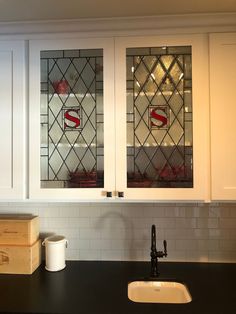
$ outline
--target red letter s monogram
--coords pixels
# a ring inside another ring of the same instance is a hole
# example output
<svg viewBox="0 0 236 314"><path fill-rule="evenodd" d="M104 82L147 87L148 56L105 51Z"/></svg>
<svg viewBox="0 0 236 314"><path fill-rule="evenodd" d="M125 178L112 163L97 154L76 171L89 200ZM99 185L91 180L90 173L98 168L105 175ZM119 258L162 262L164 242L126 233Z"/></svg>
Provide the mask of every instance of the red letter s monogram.
<svg viewBox="0 0 236 314"><path fill-rule="evenodd" d="M164 110L160 108L155 108L150 111L151 124L153 126L155 126L161 128L168 124L166 123L168 122L166 114Z"/></svg>
<svg viewBox="0 0 236 314"><path fill-rule="evenodd" d="M75 129L79 127L80 126L79 109L72 109L65 111L64 116L65 119L64 124L64 129L69 128L73 128ZM68 125L66 122L67 119L68 121L72 122L72 125ZM70 114L75 112L76 116Z"/></svg>

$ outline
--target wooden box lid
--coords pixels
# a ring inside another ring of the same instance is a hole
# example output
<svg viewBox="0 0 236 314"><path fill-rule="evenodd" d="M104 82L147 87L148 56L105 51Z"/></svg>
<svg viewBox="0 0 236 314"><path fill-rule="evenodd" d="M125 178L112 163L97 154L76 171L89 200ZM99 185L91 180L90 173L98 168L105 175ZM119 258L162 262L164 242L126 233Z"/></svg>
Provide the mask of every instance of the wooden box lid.
<svg viewBox="0 0 236 314"><path fill-rule="evenodd" d="M37 241L39 237L39 217L31 215L0 215L0 244L15 245L31 245Z"/></svg>

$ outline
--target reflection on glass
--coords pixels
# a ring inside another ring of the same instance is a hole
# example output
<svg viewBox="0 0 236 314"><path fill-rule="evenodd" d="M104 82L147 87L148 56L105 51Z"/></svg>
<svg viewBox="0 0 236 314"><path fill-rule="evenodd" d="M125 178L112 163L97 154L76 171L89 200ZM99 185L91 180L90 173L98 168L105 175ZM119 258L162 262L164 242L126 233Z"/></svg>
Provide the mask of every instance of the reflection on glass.
<svg viewBox="0 0 236 314"><path fill-rule="evenodd" d="M193 187L192 142L192 81L191 58L191 47L187 46L179 47L162 47L130 48L126 50L127 98L127 187L151 187L170 188Z"/></svg>
<svg viewBox="0 0 236 314"><path fill-rule="evenodd" d="M82 50L73 50L41 51L41 105L40 109L41 137L41 188L91 188L104 186L103 121L103 49L84 49Z"/></svg>

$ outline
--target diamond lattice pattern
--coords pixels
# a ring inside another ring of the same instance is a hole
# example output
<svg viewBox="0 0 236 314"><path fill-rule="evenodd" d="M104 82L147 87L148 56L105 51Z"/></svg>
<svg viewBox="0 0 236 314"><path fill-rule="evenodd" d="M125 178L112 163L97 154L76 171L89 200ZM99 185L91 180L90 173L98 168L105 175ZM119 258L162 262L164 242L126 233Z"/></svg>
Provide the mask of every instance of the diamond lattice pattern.
<svg viewBox="0 0 236 314"><path fill-rule="evenodd" d="M47 114L42 108L46 105L41 103L41 120L46 118L46 122L42 124L46 127L44 141L41 134L41 149L46 147L47 153L41 154L41 166L47 167L47 171L41 171L41 177L42 181L60 182L65 187L78 187L81 180L77 178L75 186L67 183L71 181L71 174L82 176L84 180L91 179L92 174L95 181L91 186L96 186L97 182L97 173L103 169L98 169L97 157L97 147L103 147L103 134L99 134L99 139L98 141L97 128L98 121L97 110L97 97L102 95L102 88L98 91L98 85L103 83L100 80L102 68L102 58L94 56L65 57L63 51L63 56L58 58L53 57L43 58L48 62L41 62L41 77L45 76L46 71L47 82L42 82L41 85L47 86L40 94L47 93ZM69 127L65 128L65 113L68 109L78 113L79 128ZM90 187L91 180L88 180L84 187ZM61 184L55 184L51 187L61 187ZM103 127L98 129L103 133ZM100 116L103 114L100 107Z"/></svg>
<svg viewBox="0 0 236 314"><path fill-rule="evenodd" d="M188 89L186 86L185 69L187 60L191 60L189 52L185 54L171 53L168 52L168 47L164 47L165 51L161 54L151 54L151 49L147 48L147 54L143 53L139 55L139 47L132 55L128 52L127 61L127 96L132 95L133 103L132 113L128 107L129 120L127 120L128 144L128 187L192 187L192 143L186 143L185 134L186 123L192 123L191 116L185 97L185 93L191 93L191 80L188 80ZM150 108L153 108L160 112L166 112L168 123L153 128L153 121L150 122ZM189 115L187 119L185 115L186 110ZM188 138L192 139L192 135L188 135ZM130 120L130 114L134 116ZM192 64L188 64L188 69L191 65Z"/></svg>

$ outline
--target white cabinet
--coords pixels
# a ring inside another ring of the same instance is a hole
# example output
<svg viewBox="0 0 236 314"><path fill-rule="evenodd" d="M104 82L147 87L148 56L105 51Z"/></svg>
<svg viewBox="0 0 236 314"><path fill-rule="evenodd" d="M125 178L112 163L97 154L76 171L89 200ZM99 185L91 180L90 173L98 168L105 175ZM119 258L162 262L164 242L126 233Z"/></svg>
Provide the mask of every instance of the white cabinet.
<svg viewBox="0 0 236 314"><path fill-rule="evenodd" d="M0 106L1 110L0 119L0 127L1 131L0 142L1 151L0 174L0 198L5 200L12 199L18 199L23 198L25 182L24 183L25 171L24 157L25 141L24 125L25 121L24 117L25 99L25 53L24 42L20 41L0 41L0 91L1 99Z"/></svg>
<svg viewBox="0 0 236 314"><path fill-rule="evenodd" d="M168 36L116 38L115 51L115 85L116 131L116 191L124 191L124 198L140 200L209 200L209 112L208 55L208 37L199 35L188 35Z"/></svg>
<svg viewBox="0 0 236 314"><path fill-rule="evenodd" d="M30 103L29 120L29 148L30 152L29 161L29 194L31 199L48 199L91 200L105 198L107 192L115 191L115 184L114 119L114 50L113 39L100 38L63 40L30 40L29 81Z"/></svg>
<svg viewBox="0 0 236 314"><path fill-rule="evenodd" d="M29 130L30 167L29 174L29 185L30 199L103 199L107 197L107 192L111 192L110 199L137 200L209 200L209 141L208 122L209 118L208 79L208 47L207 36L197 35L134 37L98 39L34 40L30 41L29 84L30 95Z"/></svg>
<svg viewBox="0 0 236 314"><path fill-rule="evenodd" d="M210 95L211 117L211 183L212 191L211 200L236 200L236 141L235 137L236 133L235 119L236 115L236 102L235 97L236 75L236 33L226 33L222 34L210 34Z"/></svg>

